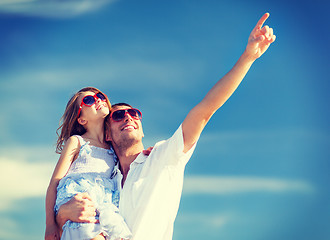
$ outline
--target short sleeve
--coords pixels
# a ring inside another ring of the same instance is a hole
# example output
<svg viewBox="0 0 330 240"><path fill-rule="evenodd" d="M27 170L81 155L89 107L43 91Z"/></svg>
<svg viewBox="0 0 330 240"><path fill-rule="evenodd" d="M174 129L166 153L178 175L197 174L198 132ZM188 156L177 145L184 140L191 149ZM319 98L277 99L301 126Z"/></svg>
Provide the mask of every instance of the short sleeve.
<svg viewBox="0 0 330 240"><path fill-rule="evenodd" d="M157 159L157 164L166 165L180 165L185 166L189 160L193 153L197 143L197 140L196 142L188 152L184 153L184 142L182 129L182 125L180 125L178 129L176 131L172 136L172 137L165 141L158 142L155 146L152 152L155 156L154 155L154 159Z"/></svg>

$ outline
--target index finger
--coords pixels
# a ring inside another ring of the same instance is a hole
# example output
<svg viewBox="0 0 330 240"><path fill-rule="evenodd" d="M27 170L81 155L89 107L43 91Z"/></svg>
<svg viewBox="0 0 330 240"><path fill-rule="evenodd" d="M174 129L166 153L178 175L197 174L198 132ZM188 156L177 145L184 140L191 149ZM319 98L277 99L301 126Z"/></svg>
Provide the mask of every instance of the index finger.
<svg viewBox="0 0 330 240"><path fill-rule="evenodd" d="M269 13L265 13L259 20L255 27L255 29L259 29L260 30L262 26L269 16L270 14Z"/></svg>

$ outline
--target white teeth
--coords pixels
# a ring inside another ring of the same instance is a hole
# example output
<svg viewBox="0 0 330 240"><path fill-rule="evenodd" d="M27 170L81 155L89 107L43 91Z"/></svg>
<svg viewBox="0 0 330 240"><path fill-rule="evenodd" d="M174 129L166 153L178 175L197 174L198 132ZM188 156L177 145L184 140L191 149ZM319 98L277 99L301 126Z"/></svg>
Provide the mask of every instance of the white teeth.
<svg viewBox="0 0 330 240"><path fill-rule="evenodd" d="M132 126L127 126L122 130L134 129L134 127Z"/></svg>

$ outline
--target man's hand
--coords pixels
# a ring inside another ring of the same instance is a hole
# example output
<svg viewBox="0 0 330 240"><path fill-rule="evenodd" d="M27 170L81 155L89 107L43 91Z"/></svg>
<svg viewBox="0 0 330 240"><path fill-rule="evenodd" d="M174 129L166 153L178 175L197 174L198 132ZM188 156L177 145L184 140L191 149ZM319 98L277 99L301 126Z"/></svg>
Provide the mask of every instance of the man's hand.
<svg viewBox="0 0 330 240"><path fill-rule="evenodd" d="M261 27L269 16L269 13L265 13L250 34L247 46L242 55L231 70L215 84L199 104L196 105L189 113L183 122L182 127L184 142L184 152L188 151L198 139L205 126L213 114L224 104L237 88L250 68L254 61L262 55L276 38L273 34L273 30L267 26Z"/></svg>
<svg viewBox="0 0 330 240"><path fill-rule="evenodd" d="M273 29L266 25L266 26L262 27L264 23L269 16L270 15L269 13L265 13L260 19L253 30L252 31L249 37L247 46L245 51L249 57L250 57L254 60L258 58L267 50L271 43L275 41L276 37L273 33Z"/></svg>
<svg viewBox="0 0 330 240"><path fill-rule="evenodd" d="M62 227L68 219L74 222L94 223L97 223L98 221L99 220L95 219L96 211L96 210L92 201L92 200L88 194L89 193L78 193L69 201L61 206L56 217L56 220L59 226Z"/></svg>
<svg viewBox="0 0 330 240"><path fill-rule="evenodd" d="M143 154L147 156L149 156L151 152L153 149L153 147L150 147L145 150L143 150Z"/></svg>
<svg viewBox="0 0 330 240"><path fill-rule="evenodd" d="M46 226L45 236L45 240L60 240L60 235L58 227L56 224L52 224L54 225Z"/></svg>

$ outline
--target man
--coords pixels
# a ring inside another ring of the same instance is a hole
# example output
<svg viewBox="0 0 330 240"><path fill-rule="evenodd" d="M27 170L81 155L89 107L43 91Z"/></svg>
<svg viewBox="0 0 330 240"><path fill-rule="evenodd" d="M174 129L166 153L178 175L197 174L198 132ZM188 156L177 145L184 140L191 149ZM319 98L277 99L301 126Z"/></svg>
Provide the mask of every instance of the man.
<svg viewBox="0 0 330 240"><path fill-rule="evenodd" d="M267 12L260 19L250 35L246 49L232 69L221 79L217 82L200 103L191 110L178 129L170 139L157 143L149 156L140 154L144 148L142 143L143 133L140 115L139 111L126 104L114 105L110 119L110 126L111 130L110 139L119 159L119 165L115 175L120 191L120 213L125 219L133 235L133 240L172 240L173 225L177 212L181 195L184 171L185 166L193 152L197 141L203 129L215 111L221 107L237 88L255 60L261 56L276 39L272 29L267 26L261 27L269 16ZM95 210L87 194L82 194L77 196L61 208L57 217L57 221L61 225L67 220L83 222L94 222L90 219L95 215Z"/></svg>

